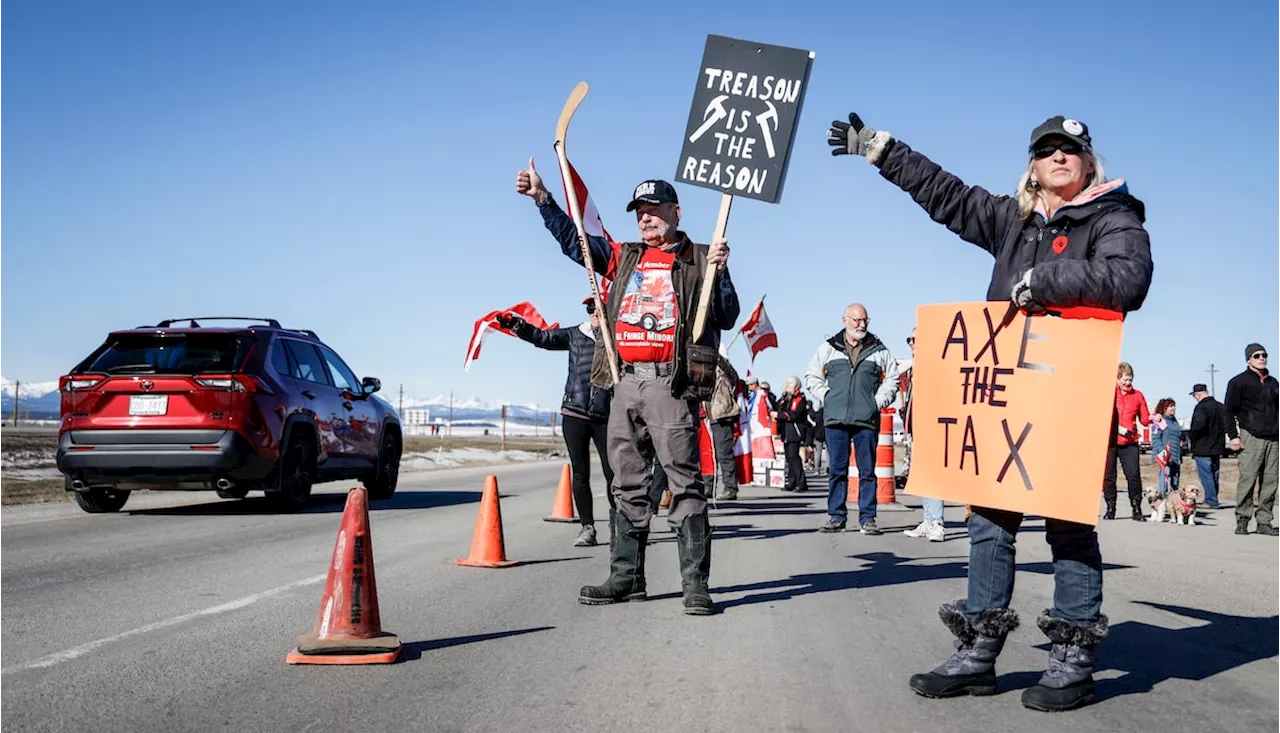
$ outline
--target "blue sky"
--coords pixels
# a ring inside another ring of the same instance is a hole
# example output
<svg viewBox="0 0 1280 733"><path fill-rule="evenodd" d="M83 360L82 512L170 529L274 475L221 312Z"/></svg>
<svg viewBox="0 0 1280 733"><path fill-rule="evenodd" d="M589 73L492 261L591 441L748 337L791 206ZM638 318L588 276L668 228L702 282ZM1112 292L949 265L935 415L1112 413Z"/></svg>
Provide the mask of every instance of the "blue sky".
<svg viewBox="0 0 1280 733"><path fill-rule="evenodd" d="M761 355L753 370L780 389L786 374L802 372L819 341L836 330L847 302L866 303L875 333L901 352L918 304L983 299L993 260L936 224L860 159L830 157L824 130L852 109L971 183L1008 193L1022 169L1029 130L1053 114L1086 121L1109 172L1146 203L1155 263L1155 281L1145 306L1128 320L1123 351L1147 397L1184 396L1215 362L1218 388L1243 367L1245 343L1277 344L1277 10L1265 3L1070 3L1043 10L1029 3L859 4L840 14L824 3L687 4L665 11L631 4L26 2L5 3L3 18L3 375L24 381L56 378L98 344L108 330L171 317L217 314L268 316L317 331L359 372L421 397L447 393L558 406L567 359L496 334L467 374L460 369L473 322L487 311L529 299L552 321L577 322L585 276L558 252L529 199L514 194L514 176L532 154L553 191L560 190L552 143L559 109L578 80L592 88L573 123L568 148L615 237L634 237L634 220L623 209L636 182L653 176L672 180L707 33L813 50L816 56L782 200L777 206L740 198L729 221L730 267L746 312L763 294L782 345ZM685 229L704 242L714 230L718 193L681 184ZM733 358L745 367L747 350L735 344Z"/></svg>

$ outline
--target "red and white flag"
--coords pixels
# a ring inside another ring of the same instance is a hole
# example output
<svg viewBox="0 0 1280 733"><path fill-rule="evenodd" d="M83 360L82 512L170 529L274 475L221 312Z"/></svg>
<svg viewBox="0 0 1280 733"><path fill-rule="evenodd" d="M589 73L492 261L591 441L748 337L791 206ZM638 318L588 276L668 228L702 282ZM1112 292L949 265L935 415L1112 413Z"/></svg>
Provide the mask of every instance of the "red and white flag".
<svg viewBox="0 0 1280 733"><path fill-rule="evenodd" d="M572 164L566 157L566 163L573 181L577 201L583 220L583 227L588 235L602 237L610 242L614 241L605 228L596 206L591 198L587 187ZM566 202L570 195L566 182L562 180L562 184L566 186L565 190Z"/></svg>
<svg viewBox="0 0 1280 733"><path fill-rule="evenodd" d="M764 309L764 300L763 297L739 331L744 335L752 355L752 362L760 351L770 347L776 348L778 344L776 333Z"/></svg>
<svg viewBox="0 0 1280 733"><path fill-rule="evenodd" d="M746 485L751 483L753 479L753 457L750 430L751 419L748 404L743 394L738 394L739 419L734 428L734 452L737 476L740 485Z"/></svg>
<svg viewBox="0 0 1280 733"><path fill-rule="evenodd" d="M751 444L751 452L753 459L772 459L776 457L773 438L773 426L770 406L768 398L763 391L757 390L749 411L748 432Z"/></svg>
<svg viewBox="0 0 1280 733"><path fill-rule="evenodd" d="M493 311L477 320L468 347L463 369L467 372L472 361L479 357L482 344L487 337L491 330L514 336L511 331L498 325L497 318L503 315L510 315L519 316L536 328L545 330L559 328L559 323L548 324L534 306L528 302L522 302L508 309Z"/></svg>

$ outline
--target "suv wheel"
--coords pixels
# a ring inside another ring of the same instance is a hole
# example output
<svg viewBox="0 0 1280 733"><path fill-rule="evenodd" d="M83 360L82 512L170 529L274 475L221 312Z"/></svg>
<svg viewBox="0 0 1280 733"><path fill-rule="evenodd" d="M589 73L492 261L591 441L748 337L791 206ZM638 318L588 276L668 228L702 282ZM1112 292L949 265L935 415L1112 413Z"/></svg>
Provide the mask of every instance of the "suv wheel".
<svg viewBox="0 0 1280 733"><path fill-rule="evenodd" d="M267 495L279 508L289 511L301 509L309 502L314 475L315 456L312 447L304 435L293 431L285 448L282 452L272 476L267 483Z"/></svg>
<svg viewBox="0 0 1280 733"><path fill-rule="evenodd" d="M112 488L96 488L83 491L73 491L77 503L84 512L91 513L111 513L118 512L126 503L130 495L131 491Z"/></svg>
<svg viewBox="0 0 1280 733"><path fill-rule="evenodd" d="M375 473L362 480L372 499L379 500L384 500L392 497L397 486L399 466L401 458L401 448L399 439L393 434L387 433L384 437L379 451Z"/></svg>

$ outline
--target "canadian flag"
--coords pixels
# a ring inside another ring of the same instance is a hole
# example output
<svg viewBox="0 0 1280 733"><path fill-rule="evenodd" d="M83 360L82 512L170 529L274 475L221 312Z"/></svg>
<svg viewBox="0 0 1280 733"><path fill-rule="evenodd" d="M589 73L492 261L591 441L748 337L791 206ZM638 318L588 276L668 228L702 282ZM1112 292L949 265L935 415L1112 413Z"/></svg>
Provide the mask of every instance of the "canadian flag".
<svg viewBox="0 0 1280 733"><path fill-rule="evenodd" d="M750 438L751 452L753 458L772 459L776 457L773 440L771 411L768 398L763 391L756 391L754 400L748 412L747 432Z"/></svg>
<svg viewBox="0 0 1280 733"><path fill-rule="evenodd" d="M748 408L744 399L739 395L739 421L733 426L734 444L735 472L737 483L741 485L750 484L753 478L752 449L747 423L750 423ZM716 474L716 463L710 428L710 422L703 407L699 424L699 451L702 476L712 476Z"/></svg>
<svg viewBox="0 0 1280 733"><path fill-rule="evenodd" d="M503 315L510 315L519 316L536 328L545 330L559 328L559 323L548 324L534 306L528 302L522 302L508 309L493 311L476 321L463 366L464 371L469 371L469 367L472 361L479 357L482 345L491 330L514 336L511 331L498 325L497 318Z"/></svg>
<svg viewBox="0 0 1280 733"><path fill-rule="evenodd" d="M605 228L596 206L590 195L587 187L576 170L566 156L565 160L574 186L574 192L583 220L583 227L588 235L605 238L609 243L614 241ZM562 180L562 184L565 184L565 195L567 201L570 195L566 182Z"/></svg>
<svg viewBox="0 0 1280 733"><path fill-rule="evenodd" d="M748 404L743 394L738 394L739 420L734 429L734 451L737 474L739 484L750 484L753 479L753 458L750 428L751 419Z"/></svg>
<svg viewBox="0 0 1280 733"><path fill-rule="evenodd" d="M745 337L752 355L752 362L760 351L770 347L778 348L778 343L776 333L764 309L764 297L760 301L743 325L739 330Z"/></svg>

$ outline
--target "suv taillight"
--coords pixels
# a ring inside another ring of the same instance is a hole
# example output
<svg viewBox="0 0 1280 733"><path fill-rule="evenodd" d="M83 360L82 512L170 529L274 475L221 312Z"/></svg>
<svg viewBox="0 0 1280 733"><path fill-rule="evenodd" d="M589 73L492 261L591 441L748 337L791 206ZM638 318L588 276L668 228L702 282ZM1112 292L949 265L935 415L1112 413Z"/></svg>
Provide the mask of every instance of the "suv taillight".
<svg viewBox="0 0 1280 733"><path fill-rule="evenodd" d="M205 387L225 389L232 392L241 392L265 394L275 394L262 380L250 375L238 374L234 375L217 375L196 377L196 382Z"/></svg>
<svg viewBox="0 0 1280 733"><path fill-rule="evenodd" d="M100 376L77 376L65 375L60 378L60 391L65 392L70 392L92 388L100 383L104 378Z"/></svg>

